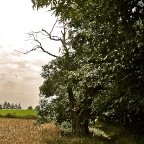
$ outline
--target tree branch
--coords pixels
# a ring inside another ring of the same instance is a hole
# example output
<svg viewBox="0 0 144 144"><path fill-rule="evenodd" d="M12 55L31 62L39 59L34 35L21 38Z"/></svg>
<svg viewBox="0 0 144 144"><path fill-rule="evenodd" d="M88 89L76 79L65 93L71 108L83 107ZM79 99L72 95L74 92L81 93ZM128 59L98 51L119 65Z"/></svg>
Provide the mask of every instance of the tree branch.
<svg viewBox="0 0 144 144"><path fill-rule="evenodd" d="M56 41L62 41L60 40L62 39L57 36L52 36L50 32L49 34L46 30L42 29L41 33L46 36L48 37L46 38L50 38L48 39Z"/></svg>
<svg viewBox="0 0 144 144"><path fill-rule="evenodd" d="M44 49L41 45L35 45L31 50L24 52L19 51L17 50L13 50L15 51L23 54L27 54L38 49L40 49L44 52L50 55L50 56L57 57L55 58L59 57L57 56L53 54L52 54Z"/></svg>
<svg viewBox="0 0 144 144"><path fill-rule="evenodd" d="M50 56L57 57L55 58L59 57L47 51L43 48L42 43L38 40L37 35L42 32L30 32L32 33L28 33L30 37L29 36L30 39L28 40L33 40L32 43L34 42L38 43L30 50L25 52L20 52L22 51L14 50L16 51L23 54L27 54L38 49L40 49L44 52L50 55Z"/></svg>
<svg viewBox="0 0 144 144"><path fill-rule="evenodd" d="M51 35L53 30L55 26L58 21L58 18L57 18L51 30L50 35Z"/></svg>
<svg viewBox="0 0 144 144"><path fill-rule="evenodd" d="M47 39L45 38L55 41L60 41L62 43L64 50L66 53L67 54L68 54L68 50L66 36L67 30L65 24L63 24L63 31L61 31L62 37L54 36L52 34L53 31L58 20L59 19L57 19L54 24L50 32L47 32L44 28L43 30L43 27L41 31L28 33L29 37L28 41L29 40L31 40L33 44L34 41L36 44L31 50L24 52L20 52L22 51L14 50L16 51L23 54L27 54L38 49L42 50L42 52L44 52L51 56L55 57L56 58L60 56L58 56L53 54L45 50L43 46L42 45L41 41L38 39L38 35L40 34L45 37L40 39L42 40L45 39Z"/></svg>

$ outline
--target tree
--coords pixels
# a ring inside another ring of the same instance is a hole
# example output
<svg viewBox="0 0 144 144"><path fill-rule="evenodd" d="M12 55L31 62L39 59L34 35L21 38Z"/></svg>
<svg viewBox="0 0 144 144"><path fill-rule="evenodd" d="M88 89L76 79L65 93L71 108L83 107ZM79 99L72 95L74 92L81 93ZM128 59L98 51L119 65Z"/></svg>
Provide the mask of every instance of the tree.
<svg viewBox="0 0 144 144"><path fill-rule="evenodd" d="M62 34L63 37L60 39L63 45L63 56L59 58L56 58L56 60L51 62L50 65L47 65L47 68L48 69L44 68L49 71L44 71L45 73L43 77L47 80L40 89L42 94L46 97L50 96L50 94L54 94L57 92L58 96L59 95L63 92L57 88L60 88L56 86L62 85L60 86L64 88L61 90L65 90L63 93L66 93L69 101L69 107L71 115L73 134L88 134L88 127L89 121L91 117L90 112L91 114L91 105L93 101L94 97L100 90L104 89L104 86L99 83L95 80L96 76L93 75L93 71L91 75L92 65L82 60L80 63L80 59L84 56L79 54L80 51L75 48L79 48L79 45L73 46L73 42L72 44L67 39L66 41L65 33L66 29L64 26L64 30ZM94 78L93 83L94 84L91 83L92 77ZM70 41L73 41L72 37L70 37ZM51 34L47 33L50 37L51 39ZM52 85L50 87L50 84L54 84ZM73 35L73 31L68 31L72 32ZM48 92L49 90L50 88L50 92ZM81 68L82 65L82 70Z"/></svg>
<svg viewBox="0 0 144 144"><path fill-rule="evenodd" d="M3 105L1 103L0 105L0 109L3 109Z"/></svg>
<svg viewBox="0 0 144 144"><path fill-rule="evenodd" d="M8 109L6 100L3 105L3 109Z"/></svg>
<svg viewBox="0 0 144 144"><path fill-rule="evenodd" d="M7 104L7 109L11 109L11 106L9 102Z"/></svg>
<svg viewBox="0 0 144 144"><path fill-rule="evenodd" d="M15 109L15 106L13 102L11 105L11 109Z"/></svg>
<svg viewBox="0 0 144 144"><path fill-rule="evenodd" d="M18 105L16 103L14 106L14 109L18 109Z"/></svg>
<svg viewBox="0 0 144 144"><path fill-rule="evenodd" d="M38 104L35 108L36 111L39 111L40 110L40 106Z"/></svg>
<svg viewBox="0 0 144 144"><path fill-rule="evenodd" d="M64 48L63 55L64 56L59 57L52 61L47 65L44 66L42 76L45 80L43 84L40 88L40 95L43 97L49 97L53 95L57 95L60 97L64 97L68 100L69 104L69 111L67 111L71 113L72 126L73 134L77 135L84 135L89 133L88 130L89 121L91 117L90 112L91 114L91 105L95 95L99 91L104 89L104 87L96 82L95 81L92 85L89 80L92 74L88 64L87 67L83 67L83 71L80 70L76 71L79 68L77 58L71 51L71 48L64 44L66 44L67 43L65 37L61 38L61 40ZM64 28L63 36L66 36L65 35L65 30Z"/></svg>
<svg viewBox="0 0 144 144"><path fill-rule="evenodd" d="M59 21L64 23L68 30L68 40L62 42L65 42L63 46L63 55L43 68L43 76L46 80L43 84L41 91L42 95L47 97L51 94L57 93L58 94L64 93L63 95L68 97L74 132L82 133L84 126L86 134L89 118L94 117L99 117L105 113L108 113L111 121L117 121L123 124L132 126L135 122L141 124L143 120L143 112L144 101L143 97L144 71L143 57L144 53L144 45L143 41L144 35L143 29L144 25L143 16L143 10L144 4L141 0L137 1L132 0L128 1L108 0L110 1L102 0L86 0L58 1L44 0L38 1L33 0L33 6L38 8L46 6L51 6L50 9L55 11L55 15L59 17ZM53 86L49 85L53 82ZM48 89L48 93L44 91ZM58 82L54 79L59 79ZM86 121L81 121L82 118ZM75 125L78 121L78 126ZM86 114L84 118L84 113Z"/></svg>
<svg viewBox="0 0 144 144"><path fill-rule="evenodd" d="M33 109L31 105L30 107L29 105L28 110L32 110Z"/></svg>
<svg viewBox="0 0 144 144"><path fill-rule="evenodd" d="M18 105L18 109L22 109L20 102Z"/></svg>

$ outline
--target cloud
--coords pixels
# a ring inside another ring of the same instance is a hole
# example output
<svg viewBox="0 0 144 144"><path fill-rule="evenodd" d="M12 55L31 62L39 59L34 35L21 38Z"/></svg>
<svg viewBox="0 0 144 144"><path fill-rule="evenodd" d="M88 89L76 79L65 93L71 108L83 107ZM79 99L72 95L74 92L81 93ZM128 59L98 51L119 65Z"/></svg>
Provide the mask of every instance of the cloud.
<svg viewBox="0 0 144 144"><path fill-rule="evenodd" d="M28 39L28 35L25 33L29 33L31 31L38 31L42 28L46 29L50 31L56 19L55 16L51 17L51 14L46 12L46 9L42 9L38 11L32 10L32 5L30 1L21 0L17 0L11 1L5 0L0 2L0 16L1 20L0 33L0 103L7 101L17 103L15 102L20 102L22 106L26 107L30 105L36 105L39 98L39 86L42 84L43 80L40 75L41 71L41 66L47 63L47 62L53 58L46 54L38 52L34 52L27 55L24 55L13 50L23 51L30 50L33 46L30 41L24 41ZM58 49L60 45L47 41L44 46L48 50L53 54L57 54ZM54 33L54 35L57 35L57 29Z"/></svg>
<svg viewBox="0 0 144 144"><path fill-rule="evenodd" d="M6 52L1 46L0 51L0 100L2 104L5 100L6 101L17 103L20 102L23 107L25 108L30 105L34 105L38 104L39 94L39 87L42 83L43 80L40 75L41 71L41 66L45 64L44 61L38 59L38 60L30 58L29 57L28 55L24 55L16 52Z"/></svg>

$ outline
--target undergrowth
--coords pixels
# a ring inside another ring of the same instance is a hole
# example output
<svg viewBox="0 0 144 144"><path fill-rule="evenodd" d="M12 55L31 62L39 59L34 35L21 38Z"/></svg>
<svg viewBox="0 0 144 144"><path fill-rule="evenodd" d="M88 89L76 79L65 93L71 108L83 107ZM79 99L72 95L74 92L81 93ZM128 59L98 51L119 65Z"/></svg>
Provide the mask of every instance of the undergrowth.
<svg viewBox="0 0 144 144"><path fill-rule="evenodd" d="M54 143L59 144L144 144L144 140L143 136L136 135L132 134L127 130L124 128L120 126L116 126L104 123L105 122L96 122L95 126L89 128L90 132L92 135L88 137L74 137L67 135L69 136L58 136L57 141Z"/></svg>

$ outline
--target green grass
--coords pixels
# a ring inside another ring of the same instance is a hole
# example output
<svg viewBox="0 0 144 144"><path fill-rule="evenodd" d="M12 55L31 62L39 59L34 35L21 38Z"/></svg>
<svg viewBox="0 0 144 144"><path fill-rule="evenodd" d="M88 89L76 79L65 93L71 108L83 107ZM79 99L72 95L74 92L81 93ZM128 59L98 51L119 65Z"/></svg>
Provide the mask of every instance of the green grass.
<svg viewBox="0 0 144 144"><path fill-rule="evenodd" d="M33 110L0 110L0 114L4 116L4 115L9 114L15 114L17 116L24 116L31 115L36 116L37 115L37 111Z"/></svg>

